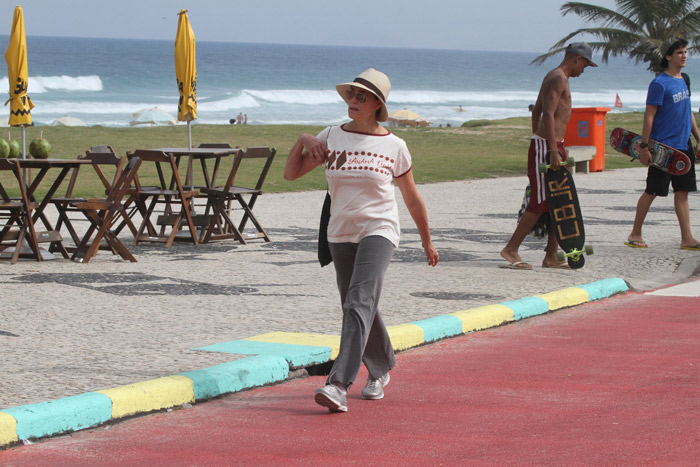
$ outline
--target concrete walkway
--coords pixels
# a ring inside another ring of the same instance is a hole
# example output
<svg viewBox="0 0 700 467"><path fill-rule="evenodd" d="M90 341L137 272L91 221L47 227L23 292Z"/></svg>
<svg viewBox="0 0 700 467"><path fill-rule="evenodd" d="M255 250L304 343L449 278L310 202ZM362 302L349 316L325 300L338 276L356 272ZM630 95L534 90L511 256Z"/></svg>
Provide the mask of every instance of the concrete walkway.
<svg viewBox="0 0 700 467"><path fill-rule="evenodd" d="M228 362L243 356L195 349L277 332L340 334L340 311L332 268L320 268L315 258L317 228L323 192L264 195L254 209L274 242L239 245L231 241L199 246L177 244L169 250L157 245L131 248L139 263L125 263L103 251L87 265L60 259L45 262L21 261L18 265L0 264L0 292L4 300L0 315L0 343L4 357L0 363L0 409L47 401L193 371ZM521 250L523 258L537 267L531 271L501 270L498 265L504 263L499 254L516 225L516 217L527 181L525 177L431 184L419 187L429 211L434 241L441 254L441 263L434 269L426 265L416 230L402 205L403 237L386 278L381 308L386 324L395 326L470 309L534 296L611 278L622 278L634 290L643 290L686 279L698 268L700 253L679 249L679 232L671 198L656 200L643 232L649 249L633 249L623 245L632 224L636 202L643 188L646 170L638 168L577 175L576 180L586 226L587 240L596 250L581 271L541 269L544 241L529 237ZM691 225L698 236L700 217L697 196L691 196Z"/></svg>

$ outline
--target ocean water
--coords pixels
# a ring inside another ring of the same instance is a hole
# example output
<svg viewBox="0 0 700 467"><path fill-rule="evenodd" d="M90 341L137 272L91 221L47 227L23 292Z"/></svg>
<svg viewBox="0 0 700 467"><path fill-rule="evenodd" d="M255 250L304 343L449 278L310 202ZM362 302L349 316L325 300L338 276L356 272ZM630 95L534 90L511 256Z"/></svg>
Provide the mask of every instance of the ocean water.
<svg viewBox="0 0 700 467"><path fill-rule="evenodd" d="M393 83L388 104L389 112L407 107L437 125L461 125L464 121L530 115L526 107L535 101L542 78L548 70L558 65L560 59L552 59L540 66L528 64L537 54L524 53L256 44L207 42L199 41L197 45L198 96L198 119L193 123L226 124L240 112L246 114L250 124L336 124L347 120L346 107L335 90L335 84L351 80L366 68L374 67L388 74ZM133 113L155 105L176 116L178 95L174 71L174 41L34 37L27 39L29 75L28 93L36 105L31 114L36 125L49 124L63 115L75 116L90 125L118 127L129 126ZM570 81L575 107L613 107L616 93L621 97L624 111L643 111L647 86L653 75L642 65L618 58L596 68L587 68L583 75ZM700 87L700 59L691 57L685 70ZM6 67L3 63L0 81L0 89L9 90ZM8 36L0 36L0 44L8 44Z"/></svg>

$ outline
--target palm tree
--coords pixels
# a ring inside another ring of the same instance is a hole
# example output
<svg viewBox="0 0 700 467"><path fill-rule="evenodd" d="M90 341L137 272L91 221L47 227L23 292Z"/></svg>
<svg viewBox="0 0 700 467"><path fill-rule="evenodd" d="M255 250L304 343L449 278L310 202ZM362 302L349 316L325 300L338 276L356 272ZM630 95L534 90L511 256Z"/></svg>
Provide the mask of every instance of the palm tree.
<svg viewBox="0 0 700 467"><path fill-rule="evenodd" d="M656 72L660 71L659 63L662 58L659 49L664 40L679 37L688 40L690 50L700 50L700 8L698 0L615 0L616 10L579 2L568 2L562 5L560 10L563 17L572 12L590 22L596 23L597 27L579 29L567 35L551 47L549 52L534 59L531 63L541 64L548 58L563 51L570 39L580 34L592 35L597 41L587 41L595 51L602 51L602 62L607 63L610 56L627 56L639 63L648 63L648 69Z"/></svg>

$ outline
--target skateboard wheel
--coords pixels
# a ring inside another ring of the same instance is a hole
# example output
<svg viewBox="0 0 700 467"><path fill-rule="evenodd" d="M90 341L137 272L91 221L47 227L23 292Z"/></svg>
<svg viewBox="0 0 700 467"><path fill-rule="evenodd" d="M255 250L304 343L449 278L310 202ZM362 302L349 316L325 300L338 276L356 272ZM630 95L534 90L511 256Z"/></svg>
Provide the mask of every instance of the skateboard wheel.
<svg viewBox="0 0 700 467"><path fill-rule="evenodd" d="M566 256L563 251L558 251L557 253L557 257L558 261L563 262Z"/></svg>
<svg viewBox="0 0 700 467"><path fill-rule="evenodd" d="M539 173L543 173L547 171L548 167L549 167L548 164L543 163L539 163L541 164L538 164L538 171Z"/></svg>
<svg viewBox="0 0 700 467"><path fill-rule="evenodd" d="M569 167L574 167L575 163L575 161L573 157L569 157L566 162L566 165Z"/></svg>
<svg viewBox="0 0 700 467"><path fill-rule="evenodd" d="M575 259L571 257L567 257L567 261L571 269L578 269L583 267L585 263L585 257L582 255L577 255L579 256Z"/></svg>
<svg viewBox="0 0 700 467"><path fill-rule="evenodd" d="M587 255L593 255L594 253L594 249L592 245L585 245L585 247L584 248Z"/></svg>

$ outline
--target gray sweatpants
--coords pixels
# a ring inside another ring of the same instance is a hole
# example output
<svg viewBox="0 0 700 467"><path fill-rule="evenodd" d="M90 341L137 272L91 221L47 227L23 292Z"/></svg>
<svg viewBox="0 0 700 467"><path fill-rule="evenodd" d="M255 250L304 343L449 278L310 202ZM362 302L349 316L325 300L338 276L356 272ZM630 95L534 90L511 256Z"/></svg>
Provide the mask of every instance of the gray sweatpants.
<svg viewBox="0 0 700 467"><path fill-rule="evenodd" d="M376 380L393 368L396 362L394 351L386 328L378 311L378 306L385 273L394 251L394 245L387 239L380 236L367 236L358 243L329 243L331 253L336 272L337 284L340 293L343 315L340 349L327 380L327 384L340 383L348 387L352 385L363 362L367 368L371 377Z"/></svg>

